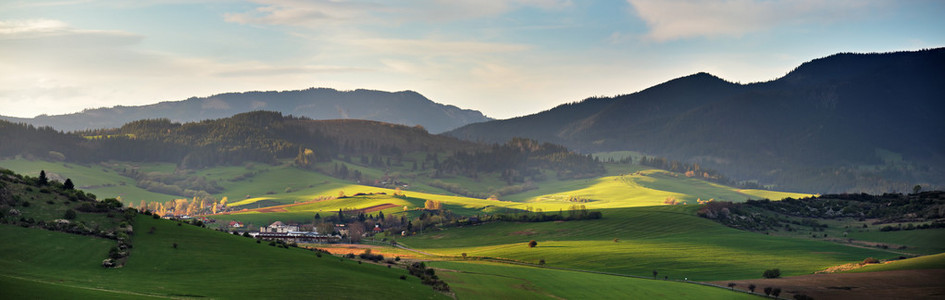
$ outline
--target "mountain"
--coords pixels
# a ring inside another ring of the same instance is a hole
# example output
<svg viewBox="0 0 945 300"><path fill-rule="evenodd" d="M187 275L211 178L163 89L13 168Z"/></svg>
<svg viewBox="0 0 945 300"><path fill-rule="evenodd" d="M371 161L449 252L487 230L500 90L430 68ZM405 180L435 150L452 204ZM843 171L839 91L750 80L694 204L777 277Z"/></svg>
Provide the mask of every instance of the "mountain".
<svg viewBox="0 0 945 300"><path fill-rule="evenodd" d="M945 183L945 84L945 47L921 51L874 54L843 53L807 62L775 81L737 85L704 72L672 80L636 93L608 98L592 98L524 117L467 125L445 134L465 139L492 142L524 137L560 144L582 152L633 150L713 168L741 180L754 180L784 188L816 192L826 192L910 190L916 184L942 187Z"/></svg>
<svg viewBox="0 0 945 300"><path fill-rule="evenodd" d="M312 88L307 90L231 93L221 94L203 98L195 97L180 101L171 101L141 106L117 106L109 108L87 109L78 113L51 116L43 115L32 118L0 117L11 122L31 124L35 126L50 126L59 130L70 131L107 128L115 128L134 120L165 118L181 123L228 117L235 114L257 110L269 110L318 120L327 119L364 119L411 126L419 125L434 133L439 133L467 124L491 120L480 112L437 103L414 91L390 92L369 90L341 91L324 88Z"/></svg>

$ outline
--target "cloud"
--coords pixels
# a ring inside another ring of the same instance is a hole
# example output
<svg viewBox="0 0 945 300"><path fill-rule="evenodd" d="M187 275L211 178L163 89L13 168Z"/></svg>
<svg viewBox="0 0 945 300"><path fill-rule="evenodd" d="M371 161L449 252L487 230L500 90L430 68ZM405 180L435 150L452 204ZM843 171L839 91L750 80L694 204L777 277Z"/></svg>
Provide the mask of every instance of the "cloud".
<svg viewBox="0 0 945 300"><path fill-rule="evenodd" d="M360 1L312 0L251 0L260 6L251 11L228 13L223 16L227 22L246 24L281 25L322 29L326 26L378 24L391 25L416 22L446 22L496 16L524 7L531 7L549 10L566 8L572 5L570 0L435 0L391 1L380 3Z"/></svg>
<svg viewBox="0 0 945 300"><path fill-rule="evenodd" d="M808 0L791 1L785 0L770 0L766 1L750 0L725 0L721 1L705 0L683 1L639 0L627 0L637 13L647 24L650 29L647 38L657 41L665 41L697 37L741 36L749 33L766 31L779 26L827 23L831 23L855 17L865 10L875 6L879 2L866 0L861 1L843 0L828 1Z"/></svg>

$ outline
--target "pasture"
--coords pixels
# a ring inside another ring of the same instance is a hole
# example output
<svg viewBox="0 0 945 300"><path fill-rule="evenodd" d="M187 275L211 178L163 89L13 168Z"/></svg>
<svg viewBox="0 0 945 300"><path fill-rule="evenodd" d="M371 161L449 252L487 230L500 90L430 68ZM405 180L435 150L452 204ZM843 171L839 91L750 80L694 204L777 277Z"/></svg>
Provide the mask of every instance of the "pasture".
<svg viewBox="0 0 945 300"><path fill-rule="evenodd" d="M187 225L178 226L176 222L154 219L141 215L136 219L132 253L124 268L106 269L99 266L114 241L0 224L0 237L7 241L0 245L3 257L0 261L0 277L5 284L19 280L26 280L41 286L53 285L69 289L93 289L111 294L147 295L160 297L261 298L281 297L300 298L317 297L338 298L389 297L407 299L446 298L427 286L420 285L419 279L408 275L406 281L398 278L407 272L399 268L389 269L379 265L363 264L327 255L319 258L313 252L296 248L278 248L246 238Z"/></svg>
<svg viewBox="0 0 945 300"><path fill-rule="evenodd" d="M427 264L438 269L437 275L449 282L458 299L625 299L629 298L650 299L751 299L756 298L747 294L729 291L725 289L673 281L635 278L582 272L483 262L435 261Z"/></svg>
<svg viewBox="0 0 945 300"><path fill-rule="evenodd" d="M700 281L759 278L765 269L780 268L784 276L808 274L836 265L862 260L867 257L888 258L899 256L885 251L852 247L826 242L779 237L736 230L694 215L694 207L678 206L660 206L601 210L605 218L598 220L529 223L501 222L450 229L399 239L401 244L435 254L459 257L463 252L470 256L500 258L536 264L543 258L549 266L553 266L651 277L654 270L671 279L686 279ZM530 249L526 243L535 239L539 245Z"/></svg>

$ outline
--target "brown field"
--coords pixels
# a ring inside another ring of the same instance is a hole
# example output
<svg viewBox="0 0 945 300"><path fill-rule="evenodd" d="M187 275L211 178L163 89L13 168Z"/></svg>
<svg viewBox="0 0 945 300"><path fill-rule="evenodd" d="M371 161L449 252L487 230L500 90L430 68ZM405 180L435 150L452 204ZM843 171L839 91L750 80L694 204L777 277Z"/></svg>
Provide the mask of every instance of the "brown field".
<svg viewBox="0 0 945 300"><path fill-rule="evenodd" d="M382 204L368 207L361 209L355 210L357 211L365 213L369 213L378 211L391 208L398 207L399 205L388 203L386 204Z"/></svg>
<svg viewBox="0 0 945 300"><path fill-rule="evenodd" d="M761 279L730 281L720 281L711 283L726 286L731 282L736 283L736 289L747 290L749 284L757 285L755 292L762 295L765 287L778 287L782 289L781 298L792 299L795 294L804 294L817 299L945 299L945 270L941 269L934 270L905 270L859 273L818 274L772 279Z"/></svg>
<svg viewBox="0 0 945 300"><path fill-rule="evenodd" d="M327 251L334 255L340 255L351 254L358 255L362 253L367 249L371 249L372 253L382 255L386 258L393 258L398 256L402 258L411 258L415 257L415 255L399 253L401 254L387 252L383 251L388 248L370 245L358 244L331 244L329 245L314 245L313 247Z"/></svg>

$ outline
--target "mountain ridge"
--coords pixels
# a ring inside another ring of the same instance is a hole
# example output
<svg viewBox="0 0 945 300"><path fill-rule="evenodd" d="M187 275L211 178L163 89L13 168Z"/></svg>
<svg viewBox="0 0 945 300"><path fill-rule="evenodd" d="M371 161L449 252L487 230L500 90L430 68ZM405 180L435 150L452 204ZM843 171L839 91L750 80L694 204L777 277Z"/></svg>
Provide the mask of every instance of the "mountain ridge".
<svg viewBox="0 0 945 300"><path fill-rule="evenodd" d="M445 133L459 138L492 142L519 136L563 145L582 152L633 150L710 167L737 178L813 192L842 192L858 190L880 192L908 190L914 184L945 185L945 172L939 168L945 160L945 142L933 137L945 135L945 124L940 116L945 114L945 71L945 48L919 51L872 54L842 53L804 63L782 77L773 81L745 84L732 83L707 73L699 73L670 80L635 93L605 98L589 98L579 102L564 104L546 111L523 117L472 124Z"/></svg>
<svg viewBox="0 0 945 300"><path fill-rule="evenodd" d="M420 125L434 133L440 133L466 124L491 120L480 112L435 102L414 91L389 92L364 89L344 91L328 88L310 88L303 90L277 91L254 91L225 93L204 97L193 97L177 101L164 101L153 104L134 106L117 105L112 107L88 109L75 113L59 115L41 115L31 118L24 118L0 116L4 120L38 126L50 126L59 130L70 131L115 128L132 121L147 119L167 118L174 122L182 123L229 117L235 114L265 109L318 120L331 119L362 119L413 126Z"/></svg>

